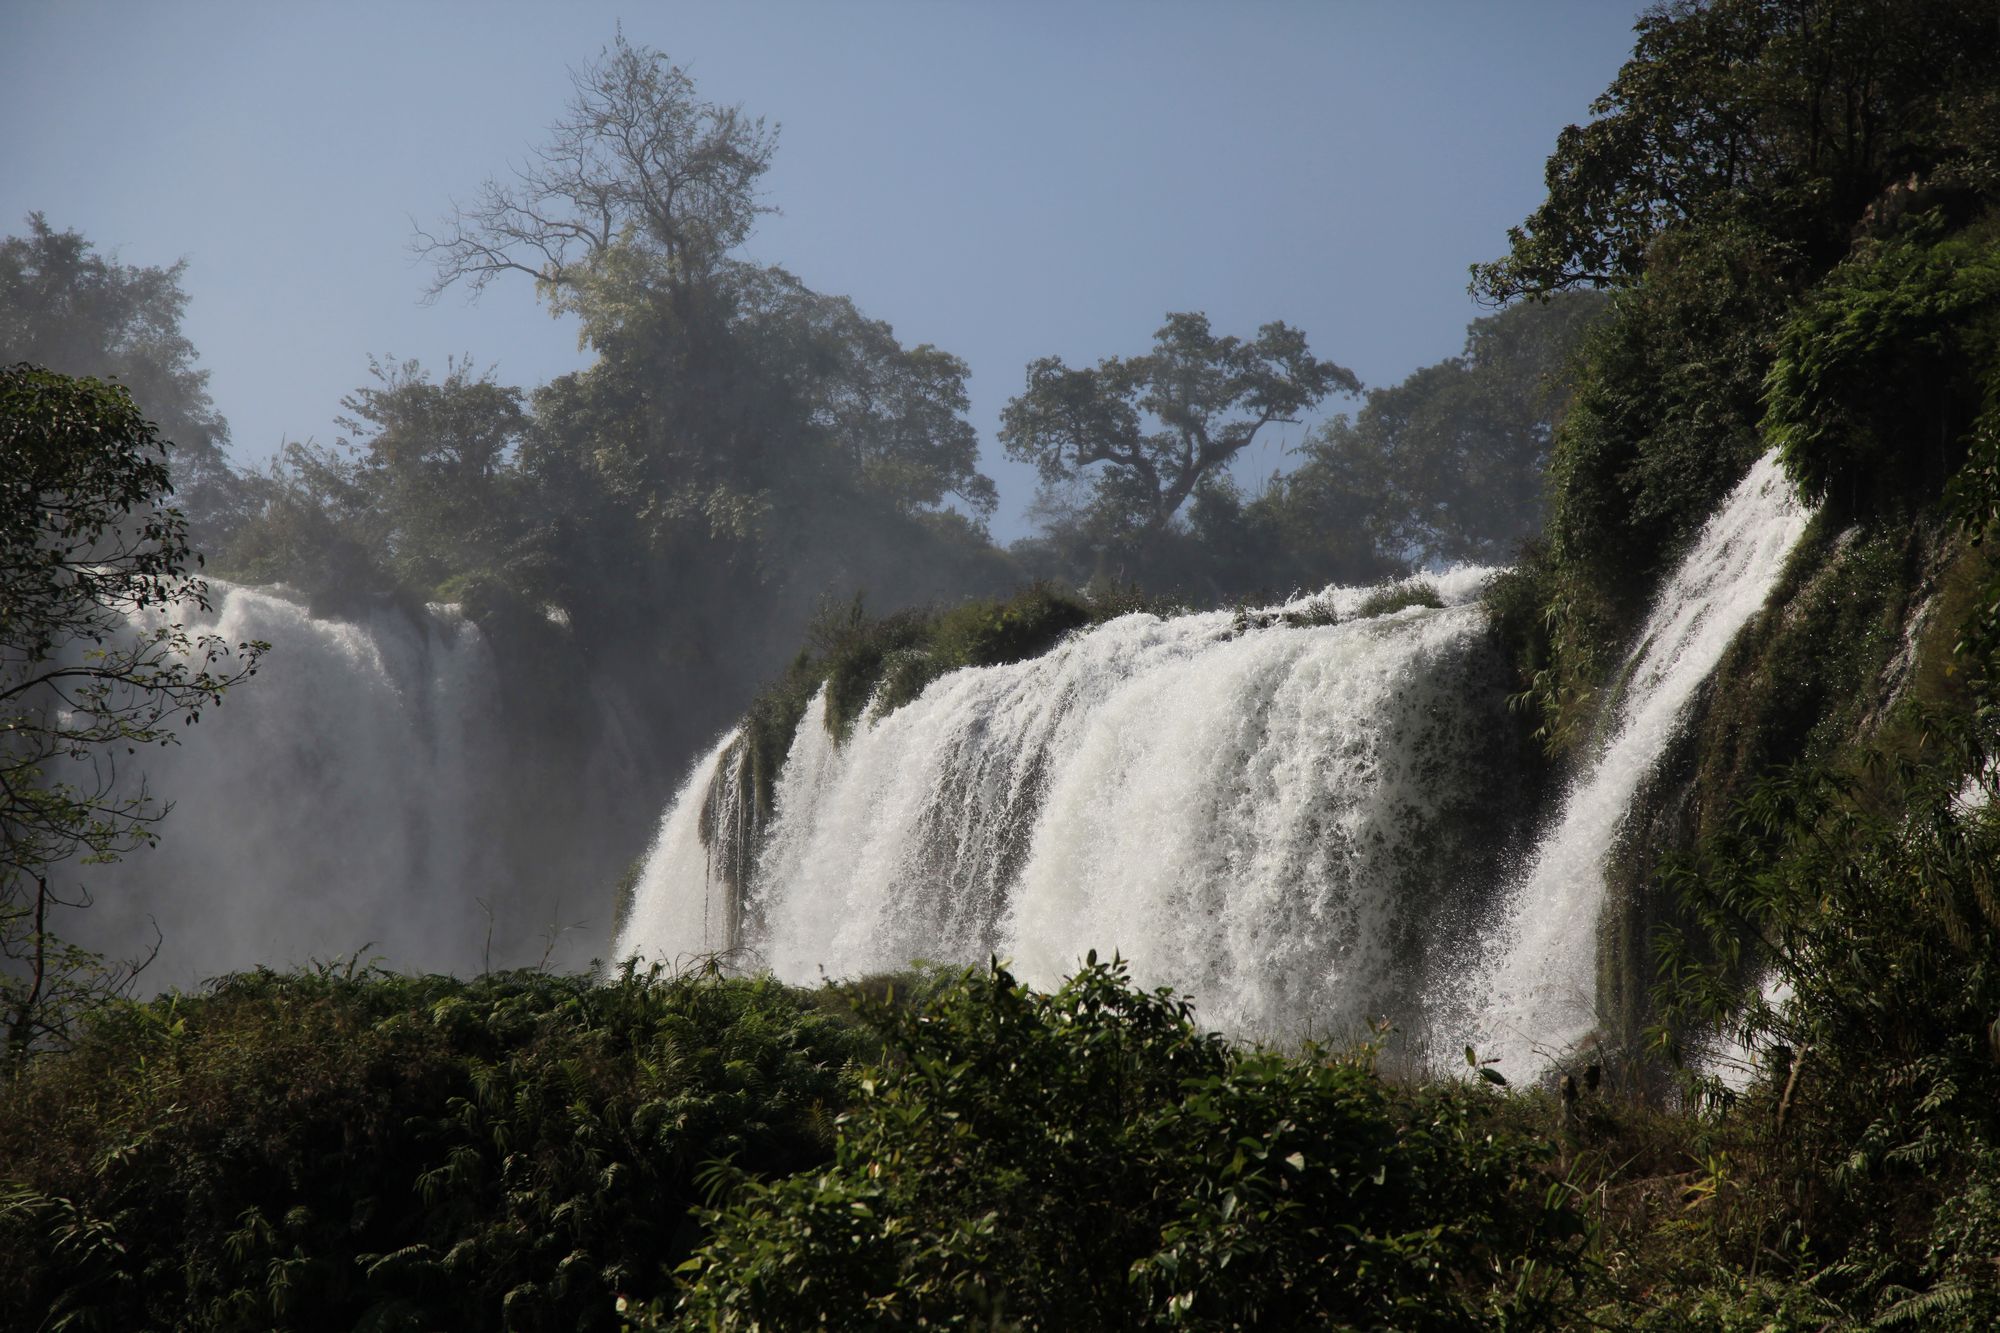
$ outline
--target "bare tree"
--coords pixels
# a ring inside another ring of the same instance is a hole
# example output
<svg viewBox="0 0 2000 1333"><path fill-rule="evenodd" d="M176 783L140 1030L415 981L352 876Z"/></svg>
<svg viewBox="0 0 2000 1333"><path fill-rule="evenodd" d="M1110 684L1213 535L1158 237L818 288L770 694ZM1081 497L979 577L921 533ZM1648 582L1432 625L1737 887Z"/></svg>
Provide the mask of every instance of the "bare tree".
<svg viewBox="0 0 2000 1333"><path fill-rule="evenodd" d="M751 232L757 215L775 211L757 202L756 183L768 166L778 132L735 108L700 102L687 72L658 51L629 44L620 33L595 62L571 74L575 93L548 139L508 181L488 179L470 204L456 203L434 232L417 228L412 249L435 266L428 299L464 280L475 294L502 272L523 272L553 290L571 285L577 268L615 246L631 247L660 263L670 283L698 281Z"/></svg>

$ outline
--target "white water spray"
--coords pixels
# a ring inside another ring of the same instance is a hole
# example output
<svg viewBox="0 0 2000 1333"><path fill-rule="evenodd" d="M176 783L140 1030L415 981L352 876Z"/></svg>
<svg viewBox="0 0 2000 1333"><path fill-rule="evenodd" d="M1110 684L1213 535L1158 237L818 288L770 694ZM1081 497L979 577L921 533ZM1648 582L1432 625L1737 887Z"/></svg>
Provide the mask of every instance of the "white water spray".
<svg viewBox="0 0 2000 1333"><path fill-rule="evenodd" d="M633 891L614 958L645 951L645 942L670 941L671 953L653 952L655 960L679 971L737 948L738 904L734 876L725 861L731 849L749 842L742 769L748 758L740 747L741 730L732 730L694 764L662 820Z"/></svg>
<svg viewBox="0 0 2000 1333"><path fill-rule="evenodd" d="M1437 1034L1460 1031L1519 1074L1596 1027L1597 934L1605 904L1605 865L1630 809L1731 640L1764 604L1809 516L1770 457L1737 486L1666 584L1625 669L1602 749L1569 787L1546 832L1514 871L1497 861L1516 783L1494 760L1501 691L1476 597L1487 573L1466 570L1439 580L1445 607L1359 617L1368 590L1336 589L1315 600L1338 624L1286 624L1284 615L1129 616L1098 627L1027 663L950 673L902 709L860 718L844 741L829 733L822 695L797 729L766 827L740 807L743 757L730 737L700 763L664 822L617 953L670 961L741 941L740 962L800 982L900 968L915 958L973 964L996 952L1038 985L1058 982L1089 949L1122 951L1143 983L1171 984L1197 998L1206 1024L1247 1036L1340 1035L1385 1012Z"/></svg>
<svg viewBox="0 0 2000 1333"><path fill-rule="evenodd" d="M210 580L214 614L188 616L191 631L274 644L255 678L242 683L196 725L180 727L180 744L146 751L143 764L149 789L172 803L157 847L134 850L118 865L77 868L96 900L77 920L82 937L123 956L151 941L154 920L164 939L160 962L143 978L148 987L192 984L227 970L377 952L399 965L474 970L483 964L487 925L480 904L505 871L493 853L491 783L501 764L494 662L477 628L445 607L414 615L384 609L359 622L324 620L283 598Z"/></svg>

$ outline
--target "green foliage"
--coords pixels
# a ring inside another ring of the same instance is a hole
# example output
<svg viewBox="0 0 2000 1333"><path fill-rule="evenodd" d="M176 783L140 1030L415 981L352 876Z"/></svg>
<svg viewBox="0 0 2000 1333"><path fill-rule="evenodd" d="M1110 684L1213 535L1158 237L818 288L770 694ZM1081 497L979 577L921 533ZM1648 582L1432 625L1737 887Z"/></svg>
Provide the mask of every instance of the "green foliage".
<svg viewBox="0 0 2000 1333"><path fill-rule="evenodd" d="M513 545L523 526L521 477L512 463L528 421L521 390L473 373L470 361L452 360L441 382L416 363L369 359L374 384L344 397L339 425L353 436L328 447L288 442L265 476L243 479L256 508L234 535L226 568L247 580L288 582L321 609L339 611L403 593L418 602L478 578L494 578L522 558Z"/></svg>
<svg viewBox="0 0 2000 1333"><path fill-rule="evenodd" d="M181 285L186 261L165 268L124 265L100 256L80 232L53 230L40 212L27 216L28 234L0 240L0 366L24 361L67 375L116 381L136 400L176 448L172 464L174 489L199 538L211 551L237 519L243 496L224 456L230 430L208 395L208 372L196 368L197 351L180 326L189 300Z"/></svg>
<svg viewBox="0 0 2000 1333"><path fill-rule="evenodd" d="M956 669L1020 662L1044 654L1069 633L1106 618L1099 608L1074 594L1045 583L1037 583L1002 601L976 600L935 614L921 643L904 650L887 663L875 707L885 713L915 699L933 681Z"/></svg>
<svg viewBox="0 0 2000 1333"><path fill-rule="evenodd" d="M1507 256L1473 269L1475 290L1497 302L1574 287L1630 284L1655 265L1654 243L1680 228L1750 224L1823 267L1840 257L1851 229L1891 183L1912 177L1990 196L2000 183L1993 159L1994 87L2000 76L2000 35L1984 0L1844 0L1803 6L1755 0L1658 4L1640 16L1634 53L1593 106L1591 123L1564 129L1546 166L1547 198L1522 226L1510 230Z"/></svg>
<svg viewBox="0 0 2000 1333"><path fill-rule="evenodd" d="M872 704L882 714L914 700L932 681L963 667L1003 665L1041 655L1072 631L1124 614L1164 608L1131 594L1088 599L1055 585L1037 582L1003 599L975 599L945 610L909 610L874 619L866 615L859 595L846 604L825 603L808 629L807 642L785 675L757 695L744 717L749 760L745 772L756 809L769 813L778 775L811 700L823 686L828 694L827 724L836 737L844 738Z"/></svg>
<svg viewBox="0 0 2000 1333"><path fill-rule="evenodd" d="M1379 1081L1366 1060L1237 1051L1196 1029L1184 1000L1131 986L1122 965L1091 960L1056 993L1029 992L997 965L917 1008L874 1013L897 1059L862 1078L862 1101L842 1122L834 1166L776 1182L736 1181L730 1200L710 1215L714 1237L686 1267L685 1319L705 1328L1441 1328L1545 1326L1576 1265L1580 1223L1563 1190L1532 1170L1538 1153L1492 1124L1490 1096L1466 1086L1403 1094Z"/></svg>
<svg viewBox="0 0 2000 1333"><path fill-rule="evenodd" d="M1994 804L2000 717L1989 705L2000 676L2000 573L1975 549L1951 562L1917 658L1912 691L1878 747L1851 747L1759 782L1721 826L1666 874L1690 925L1659 937L1663 1046L1726 1031L1768 1052L1765 1079L1751 1093L1767 1109L1765 1151L1779 1202L1771 1212L1816 1238L1817 1288L1879 1324L1968 1329L1989 1326L2000 1300L1991 1262L1995 1145L2000 1142L2000 976L1992 962L2000 953L2000 816ZM2000 514L2000 492L1983 487L1976 472L1958 490L1960 524L1968 539L1984 538ZM1873 561L1862 545L1849 565L1865 577ZM1924 665L1948 643L1949 673Z"/></svg>
<svg viewBox="0 0 2000 1333"><path fill-rule="evenodd" d="M1508 256L1475 270L1475 288L1488 299L1544 298L1579 284L1616 288L1611 312L1586 345L1576 396L1552 448L1550 525L1538 585L1543 617L1511 617L1522 686L1547 744L1566 751L1590 734L1600 691L1658 578L1730 485L1777 437L1810 491L1826 491L1809 469L1838 473L1849 513L1883 512L1908 483L1896 473L1910 464L1934 483L1951 464L1926 424L1943 409L1964 429L1967 412L1937 403L1919 369L1936 285L1924 264L1875 258L1909 251L1911 240L1868 241L1822 292L1807 296L1862 237L1896 234L1910 216L1935 213L1931 227L1958 228L1997 198L1989 134L2000 99L2000 32L1971 0L1845 0L1808 7L1727 0L1707 5L1659 5L1641 18L1636 49L1585 125L1564 131L1549 162L1549 198L1512 237Z"/></svg>
<svg viewBox="0 0 2000 1333"><path fill-rule="evenodd" d="M1726 1031L1769 1053L1764 1079L1751 1092L1766 1110L1764 1151L1780 1220L1815 1237L1816 1286L1852 1311L1891 1326L1984 1328L2000 1300L1989 1262L1995 1142L2000 1142L2000 976L1991 963L2000 953L2000 816L1993 805L2000 718L1987 704L2000 677L2000 574L1974 550L1952 562L1912 673L1914 689L1878 746L1844 748L1760 781L1691 856L1669 865L1665 877L1689 923L1659 936L1662 1046ZM2000 493L1961 487L1961 523L1970 538L1984 536L2000 513ZM1839 590L1844 568L1836 562L1820 579L1828 603L1870 596ZM1863 579L1880 560L1861 545L1845 564ZM1940 651L1951 661L1949 674L1924 665ZM1809 620L1814 599L1810 585L1798 598Z"/></svg>
<svg viewBox="0 0 2000 1333"><path fill-rule="evenodd" d="M1377 551L1418 566L1467 561L1503 562L1543 526L1544 477L1555 426L1563 417L1573 389L1571 363L1590 326L1605 314L1605 299L1592 293L1569 293L1544 302L1520 302L1470 324L1462 354L1420 369L1398 385L1370 390L1365 405L1352 419L1339 416L1310 436L1301 451L1305 459L1267 500L1277 505L1298 501L1342 477L1366 496L1363 506Z"/></svg>
<svg viewBox="0 0 2000 1333"><path fill-rule="evenodd" d="M1388 586L1369 595L1355 611L1356 618L1369 618L1391 614L1412 607L1440 608L1444 605L1434 584L1425 579L1412 579Z"/></svg>
<svg viewBox="0 0 2000 1333"><path fill-rule="evenodd" d="M1902 498L1933 495L1964 457L1965 436L1980 413L2000 410L2000 223L1937 239L1940 222L1935 215L1890 240L1866 242L1816 288L1784 326L1766 385L1765 433L1805 496L1851 516Z"/></svg>
<svg viewBox="0 0 2000 1333"><path fill-rule="evenodd" d="M1889 1305L1895 1288L1919 1280L1924 1262L1911 1246L1967 1167L2000 1133L2000 1071L1987 1028L2000 1008L2000 978L1990 963L2000 946L2000 899L1994 895L1993 867L2000 862L2000 827L1989 807L1965 799L1968 764L1978 791L1991 793L1990 751L1940 725L1931 752L1916 762L1886 762L1870 782L1822 768L1767 778L1744 800L1725 827L1667 873L1694 928L1660 936L1662 1043L1701 1033L1732 1031L1781 1057L1763 1092L1789 1215L1819 1239L1823 1254L1847 1266L1834 1278L1850 1303ZM1873 1212L1865 1201L1891 1199L1894 1213Z"/></svg>
<svg viewBox="0 0 2000 1333"><path fill-rule="evenodd" d="M1903 530L1842 531L1832 514L1816 516L1770 600L1772 610L1735 643L1719 665L1695 740L1694 787L1698 825L1713 825L1763 775L1791 763L1833 763L1864 727L1875 727L1884 740L1884 692L1894 681L1892 664L1905 647L1904 632L1926 549L1935 541L1935 524Z"/></svg>
<svg viewBox="0 0 2000 1333"><path fill-rule="evenodd" d="M48 1311L50 1327L256 1329L614 1329L616 1294L645 1298L664 1290L664 1270L696 1244L697 1175L706 1163L734 1158L745 1169L785 1173L825 1158L833 1113L851 1095L846 1068L864 1038L798 994L770 983L626 974L612 982L506 973L469 981L325 968L302 974L255 973L223 980L202 996L174 996L104 1012L75 1052L35 1063L0 1099L0 1308Z"/></svg>
<svg viewBox="0 0 2000 1333"><path fill-rule="evenodd" d="M65 1034L78 1006L124 983L130 970L63 943L58 917L89 902L87 889L70 879L63 862L101 863L152 839L162 809L139 781L119 778L119 763L141 747L171 744L182 721L192 725L229 687L253 672L266 645L189 632L181 617L209 607L182 513L169 506L168 447L122 387L20 365L0 371L0 955L9 964L0 979L0 1016L8 1065Z"/></svg>
<svg viewBox="0 0 2000 1333"><path fill-rule="evenodd" d="M1169 314L1149 353L1133 357L1109 357L1093 368L1073 369L1054 356L1030 364L1026 389L1003 409L1000 437L1011 457L1036 466L1047 487L1085 480L1090 494L1079 520L1092 542L1120 548L1142 569L1151 558L1150 543L1169 528L1202 481L1219 474L1268 425L1294 418L1334 392L1358 393L1361 385L1350 370L1311 356L1303 334L1281 323L1265 324L1254 341L1213 335L1206 316L1196 313Z"/></svg>

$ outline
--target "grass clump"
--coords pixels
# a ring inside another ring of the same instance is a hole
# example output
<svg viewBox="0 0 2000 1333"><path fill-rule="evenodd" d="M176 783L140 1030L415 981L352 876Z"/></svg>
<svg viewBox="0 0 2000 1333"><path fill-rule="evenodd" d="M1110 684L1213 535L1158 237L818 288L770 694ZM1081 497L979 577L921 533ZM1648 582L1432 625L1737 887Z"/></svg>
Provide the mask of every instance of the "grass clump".
<svg viewBox="0 0 2000 1333"><path fill-rule="evenodd" d="M1442 608L1444 604L1435 584L1423 579L1411 579L1388 586L1371 593L1355 611L1356 618L1365 619L1388 615L1411 607Z"/></svg>

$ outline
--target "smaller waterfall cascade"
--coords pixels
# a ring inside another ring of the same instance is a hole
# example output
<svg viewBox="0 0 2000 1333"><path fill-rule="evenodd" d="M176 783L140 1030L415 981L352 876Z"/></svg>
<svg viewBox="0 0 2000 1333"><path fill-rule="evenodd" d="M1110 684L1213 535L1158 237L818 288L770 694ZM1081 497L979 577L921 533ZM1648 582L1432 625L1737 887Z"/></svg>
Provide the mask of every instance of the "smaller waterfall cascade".
<svg viewBox="0 0 2000 1333"><path fill-rule="evenodd" d="M739 729L733 729L694 764L664 816L633 889L614 958L623 958L644 952L671 968L682 969L711 957L731 953L740 943L738 876L725 861L732 851L750 844L749 812L744 797L742 766L747 763ZM657 951L647 949L648 942L672 942Z"/></svg>
<svg viewBox="0 0 2000 1333"><path fill-rule="evenodd" d="M1192 991L1207 1022L1233 1032L1280 1035L1346 1030L1406 999L1415 962L1441 915L1463 910L1469 887L1457 881L1505 786L1481 758L1500 726L1501 681L1475 597L1489 574L1465 569L1436 580L1444 605L1362 616L1370 589L1340 589L1259 615L1126 616L1073 636L1039 659L947 674L905 707L859 719L844 742L829 734L822 697L797 729L766 827L749 830L755 847L722 852L746 869L740 937L747 961L798 982L900 968L915 958L972 964L995 952L1044 985L1072 972L1086 949L1123 951L1141 979ZM700 761L665 819L616 952L673 963L737 940L715 845L750 824L721 790L740 788L733 736Z"/></svg>
<svg viewBox="0 0 2000 1333"><path fill-rule="evenodd" d="M1597 938L1604 905L1605 867L1635 797L1686 718L1689 706L1737 633L1762 609L1810 517L1772 453L1756 463L1700 533L1661 592L1622 674L1624 682L1602 749L1566 792L1558 814L1516 878L1497 926L1486 942L1466 993L1480 1052L1517 1071L1533 1071L1545 1053L1570 1048L1596 1028Z"/></svg>
<svg viewBox="0 0 2000 1333"><path fill-rule="evenodd" d="M496 814L491 784L502 769L494 664L480 631L447 607L416 615L385 609L356 622L321 619L282 597L210 580L213 615L194 614L189 627L234 641L262 639L274 646L256 674L180 734L180 743L145 753L147 787L172 801L157 847L135 849L116 865L80 868L96 903L77 920L88 942L122 954L150 943L155 921L164 939L160 961L144 980L150 986L189 985L231 969L339 958L363 949L399 965L477 970L487 925L477 902L505 871L491 850Z"/></svg>

